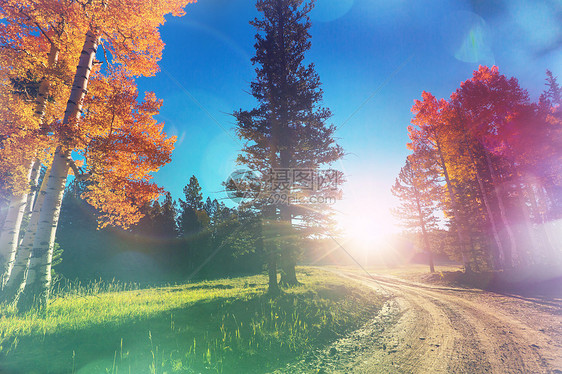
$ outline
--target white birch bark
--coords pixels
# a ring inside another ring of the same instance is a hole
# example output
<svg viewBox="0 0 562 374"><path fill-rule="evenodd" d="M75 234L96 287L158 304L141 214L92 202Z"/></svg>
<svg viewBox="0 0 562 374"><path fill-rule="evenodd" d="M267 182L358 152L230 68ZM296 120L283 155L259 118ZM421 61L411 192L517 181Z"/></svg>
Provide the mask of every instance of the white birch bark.
<svg viewBox="0 0 562 374"><path fill-rule="evenodd" d="M37 193L38 182L41 168L41 163L38 158L34 160L31 172L31 185L32 187L28 196L25 214L24 215L24 219L26 218L30 219L33 209L33 207ZM35 115L37 116L42 127L43 121L47 105L47 100L49 95L51 83L50 79L43 79L40 84L36 101ZM48 57L48 65L49 69L55 68L58 62L59 54L59 50L52 42L51 44L50 51Z"/></svg>
<svg viewBox="0 0 562 374"><path fill-rule="evenodd" d="M24 204L17 207L10 207L14 210L18 209L17 215L14 221L10 222L8 229L14 229L10 233L10 241L4 249L10 252L5 255L5 259L1 286L3 291L5 284L10 278L17 253L19 249L21 226L26 219L29 224L31 213L30 207L32 207L36 192L36 187L38 183L41 162L37 159L35 159L32 166L29 171L30 175L31 191L26 195L22 194L26 199L20 198L19 204Z"/></svg>
<svg viewBox="0 0 562 374"><path fill-rule="evenodd" d="M36 108L35 113L38 117L42 124L44 117L47 104L47 99L49 95L51 81L48 79L43 79L39 87L38 95L36 101ZM59 50L55 45L51 43L48 60L48 68L52 69L57 66L59 55Z"/></svg>
<svg viewBox="0 0 562 374"><path fill-rule="evenodd" d="M4 225L1 232L4 233L4 229L11 234L8 236L0 238L0 268L3 272L1 285L2 289L6 282L9 280L17 252L21 226L24 219L30 220L36 195L36 189L40 173L41 163L35 156L30 166L29 174L28 178L31 184L31 190L27 195L15 196L12 198L17 200L17 204L10 204L7 217L10 217L10 221L6 220L9 226ZM41 123L45 114L50 87L50 83L49 79L43 79L40 84L36 101L35 113L38 117ZM48 67L52 69L58 63L59 51L54 44L51 44L48 59ZM24 211L21 213L22 203Z"/></svg>
<svg viewBox="0 0 562 374"><path fill-rule="evenodd" d="M23 217L26 209L27 195L26 193L20 193L12 196L5 221L0 232L0 268L2 271L2 278L4 279L10 263L13 261L19 240L20 229ZM27 179L30 180L32 168L30 167Z"/></svg>
<svg viewBox="0 0 562 374"><path fill-rule="evenodd" d="M50 92L51 80L43 78L40 84L36 101L35 115L37 116L42 127L47 105L47 100ZM35 200L37 193L38 181L40 176L41 164L40 159L35 159L31 172L32 178L31 177L32 187L28 197L26 211L24 217L30 219L30 215L32 214ZM59 50L52 42L51 44L50 51L48 57L48 65L49 69L54 69L58 62L59 54ZM41 128L42 133L45 129Z"/></svg>
<svg viewBox="0 0 562 374"><path fill-rule="evenodd" d="M69 160L72 149L66 145L73 143L71 139L63 139L64 146L59 146L56 150L46 188L46 192L40 214L27 274L27 278L18 302L18 308L24 311L36 307L44 308L48 301L51 283L51 267L55 236L65 187L69 169ZM92 32L88 30L75 75L62 126L70 125L79 118L84 97L87 91L88 81L98 45L99 37Z"/></svg>
<svg viewBox="0 0 562 374"><path fill-rule="evenodd" d="M26 271L29 263L30 255L32 250L38 224L40 212L46 192L47 181L50 174L50 169L48 169L44 177L42 184L32 211L31 217L24 236L18 248L9 279L4 279L3 289L0 298L0 302L5 301L14 300L19 292L20 288L25 282Z"/></svg>
<svg viewBox="0 0 562 374"><path fill-rule="evenodd" d="M30 186L30 190L27 196L26 205L23 220L29 220L33 210L33 207L37 193L37 189L40 176L41 164L38 158L33 161L33 165L31 169Z"/></svg>

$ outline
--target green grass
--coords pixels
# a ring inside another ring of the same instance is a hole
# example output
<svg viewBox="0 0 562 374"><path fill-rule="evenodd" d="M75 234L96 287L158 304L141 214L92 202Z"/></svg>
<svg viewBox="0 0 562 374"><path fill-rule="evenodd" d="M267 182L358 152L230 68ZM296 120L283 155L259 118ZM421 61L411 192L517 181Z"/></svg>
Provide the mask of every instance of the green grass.
<svg viewBox="0 0 562 374"><path fill-rule="evenodd" d="M321 270L301 267L298 273L303 286L286 289L279 297L271 298L265 293L267 278L263 275L208 281L168 287L126 290L111 286L93 286L60 292L52 300L46 313L42 314L32 312L22 316L5 307L0 308L0 372L21 373L260 373L277 368L316 347L322 346L362 324L379 309L384 300L370 290Z"/></svg>

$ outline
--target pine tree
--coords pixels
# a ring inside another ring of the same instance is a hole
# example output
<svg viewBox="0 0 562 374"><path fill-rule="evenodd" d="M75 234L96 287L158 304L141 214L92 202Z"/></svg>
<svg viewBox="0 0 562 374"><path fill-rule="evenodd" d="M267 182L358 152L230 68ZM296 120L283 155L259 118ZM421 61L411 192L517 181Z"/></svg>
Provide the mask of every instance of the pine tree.
<svg viewBox="0 0 562 374"><path fill-rule="evenodd" d="M562 104L562 89L558 83L556 78L551 71L547 69L546 72L547 77L546 78L546 84L547 88L541 96L540 101L548 101L551 106L557 106Z"/></svg>
<svg viewBox="0 0 562 374"><path fill-rule="evenodd" d="M163 202L156 201L146 203L141 209L143 216L131 231L144 237L148 237L162 239L172 239L177 237L177 227L176 220L177 212L176 203L172 198L170 192L165 192Z"/></svg>
<svg viewBox="0 0 562 374"><path fill-rule="evenodd" d="M260 105L249 111L235 111L238 136L248 141L237 161L264 176L270 175L272 170L306 169L315 171L339 159L343 154L342 149L333 142L334 126L327 126L326 122L331 115L329 110L321 106L322 96L321 84L313 64L304 64L305 54L310 48L310 20L308 15L315 1L293 0L258 0L256 6L263 16L250 22L257 30L255 47L257 51L251 62L256 66L256 78L251 84L251 93ZM277 287L276 269L277 265L277 251L281 252L283 272L282 282L286 284L297 284L295 266L297 254L291 242L294 220L300 220L305 224L311 224L312 218L302 209L285 201L280 203L269 204L262 202L253 206L262 213L265 222L269 222L263 232L273 236L265 240L266 245L271 246L269 260L270 290L275 291ZM313 194L328 196L335 191L308 191L296 182L289 186L270 191L281 195L290 193L304 198ZM325 205L311 207L307 211L327 209Z"/></svg>
<svg viewBox="0 0 562 374"><path fill-rule="evenodd" d="M401 204L393 213L401 220L406 228L420 233L424 251L429 255L429 261L430 271L434 273L433 253L430 243L430 231L436 228L437 220L434 214L438 204L438 197L442 191L442 189L438 182L438 171L435 167L435 154L429 150L411 155L407 159L405 165L401 170L392 189L392 193L400 200Z"/></svg>
<svg viewBox="0 0 562 374"><path fill-rule="evenodd" d="M181 236L186 237L196 234L203 229L203 223L200 219L203 208L203 198L200 185L196 177L193 175L190 179L188 184L183 189L185 200L179 199L180 210L178 220L179 231Z"/></svg>
<svg viewBox="0 0 562 374"><path fill-rule="evenodd" d="M164 200L161 206L162 210L162 214L160 220L160 228L159 232L160 236L169 239L177 237L177 226L176 222L177 212L177 206L176 202L172 198L170 192L166 192L164 196Z"/></svg>
<svg viewBox="0 0 562 374"><path fill-rule="evenodd" d="M535 140L526 142L526 147L534 157L530 158L537 161L529 167L539 175L544 192L539 190L539 194L544 195L542 204L549 207L547 215L549 220L556 220L562 218L562 165L559 161L562 157L562 90L555 76L547 69L546 88L539 100L539 106L538 121L528 122L530 129L530 134L526 134L525 139ZM538 129L535 129L534 123L539 123Z"/></svg>

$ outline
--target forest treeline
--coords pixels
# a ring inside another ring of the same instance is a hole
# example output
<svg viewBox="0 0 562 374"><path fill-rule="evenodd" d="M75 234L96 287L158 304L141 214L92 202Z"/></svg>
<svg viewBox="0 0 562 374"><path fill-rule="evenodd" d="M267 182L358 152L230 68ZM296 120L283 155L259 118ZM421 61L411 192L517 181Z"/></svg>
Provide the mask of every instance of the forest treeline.
<svg viewBox="0 0 562 374"><path fill-rule="evenodd" d="M113 279L129 282L176 282L193 279L254 273L262 270L263 252L258 243L261 233L261 222L258 215L228 207L222 202L203 197L197 178L193 175L183 190L183 197L174 202L169 192L165 193L162 199L147 203L140 209L144 216L138 223L127 229L110 227L98 229L98 211L81 198L87 187L87 182L75 181L68 186L63 201L56 241L62 251L62 261L53 268L55 272L66 279L86 282L98 279L109 281Z"/></svg>
<svg viewBox="0 0 562 374"><path fill-rule="evenodd" d="M562 243L560 221L562 214L562 90L550 70L546 75L546 87L537 102L531 102L527 91L521 87L516 79L500 74L497 67L480 66L471 79L462 82L448 100L435 98L431 93L423 91L421 100L414 100L412 125L408 127L410 141L407 146L412 151L400 173L392 190L402 203L395 213L409 229L417 233L421 248L431 253L442 247L464 264L466 270L510 269L536 265L554 265L560 262ZM440 212L444 213L444 222L439 223ZM446 247L434 240L447 241Z"/></svg>

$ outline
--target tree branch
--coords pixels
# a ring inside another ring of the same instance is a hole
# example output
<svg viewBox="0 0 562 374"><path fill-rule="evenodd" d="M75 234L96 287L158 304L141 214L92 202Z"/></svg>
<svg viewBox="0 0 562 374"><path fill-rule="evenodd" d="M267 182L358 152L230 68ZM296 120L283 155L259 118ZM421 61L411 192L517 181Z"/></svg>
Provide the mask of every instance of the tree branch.
<svg viewBox="0 0 562 374"><path fill-rule="evenodd" d="M72 169L76 179L79 181L83 181L89 179L90 176L91 178L92 173L85 173L81 172L80 168L76 165L75 161L69 156L67 159L67 161L71 169Z"/></svg>

